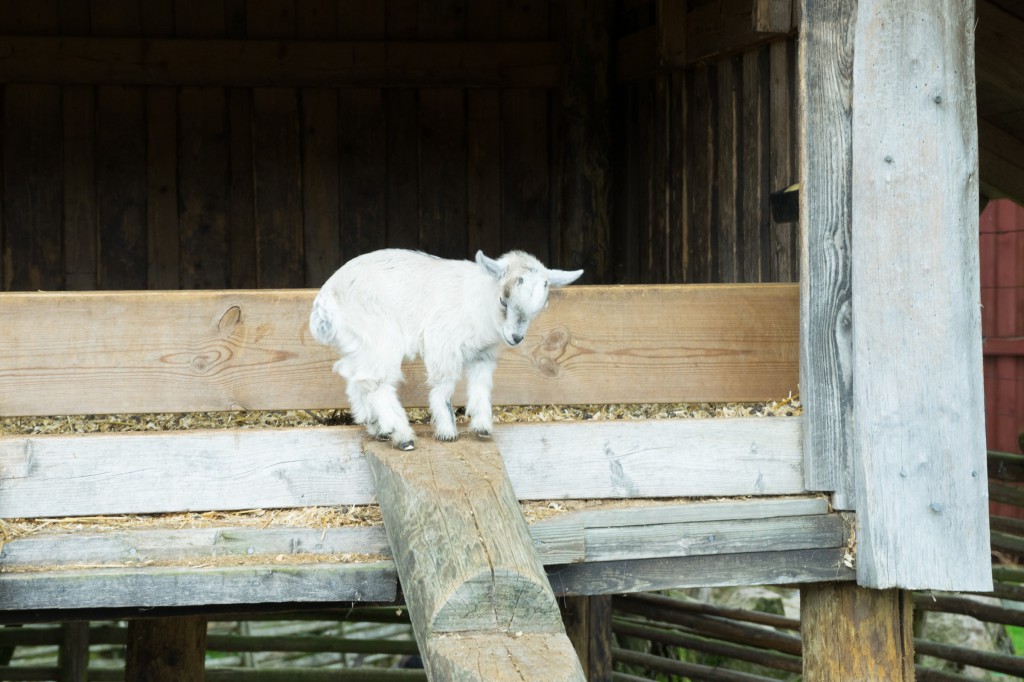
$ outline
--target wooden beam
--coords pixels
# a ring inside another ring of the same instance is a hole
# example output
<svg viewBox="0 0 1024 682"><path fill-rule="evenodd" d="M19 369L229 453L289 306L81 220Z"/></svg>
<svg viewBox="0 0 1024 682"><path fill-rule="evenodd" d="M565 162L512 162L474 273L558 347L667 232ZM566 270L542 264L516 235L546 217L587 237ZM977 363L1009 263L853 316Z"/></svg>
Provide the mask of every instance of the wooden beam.
<svg viewBox="0 0 1024 682"><path fill-rule="evenodd" d="M57 436L0 437L0 517L13 518L316 506L371 503L375 489L360 448L364 431L356 426L260 430L229 430ZM503 452L514 487L521 499L574 499L801 494L804 490L800 464L800 418L621 421L601 421L497 425L493 438ZM430 444L432 436L420 429L420 439Z"/></svg>
<svg viewBox="0 0 1024 682"><path fill-rule="evenodd" d="M308 333L308 315L315 292L311 290L38 293L0 293L0 328L5 330L5 351L0 357L0 415L88 414L342 407L345 403L343 381L331 373L335 353L315 342ZM761 400L780 399L797 391L798 291L794 285L664 285L660 286L579 286L552 292L550 308L535 321L522 345L500 352L493 397L495 404L558 404ZM400 395L406 407L428 404L422 363L411 363Z"/></svg>
<svg viewBox="0 0 1024 682"><path fill-rule="evenodd" d="M858 583L866 587L982 591L991 590L979 282L977 128L974 76L974 5L956 0L904 0L900 3L860 0L857 10L854 58L852 192L856 226L852 231L853 407L857 469ZM956 394L956 401L936 404L936 397Z"/></svg>
<svg viewBox="0 0 1024 682"><path fill-rule="evenodd" d="M129 620L128 628L124 678L126 682L199 682L204 679L207 626L206 618L197 616L186 617Z"/></svg>
<svg viewBox="0 0 1024 682"><path fill-rule="evenodd" d="M392 561L376 561L365 563L339 563L283 565L276 563L252 566L208 567L153 567L82 569L71 571L46 571L3 574L0 578L3 588L2 607L9 610L146 608L291 602L393 602L397 595L397 575ZM77 619L74 614L68 613L66 618Z"/></svg>
<svg viewBox="0 0 1024 682"><path fill-rule="evenodd" d="M87 682L88 678L90 631L88 622L75 621L65 623L61 625L58 655L58 665L60 669L59 682Z"/></svg>
<svg viewBox="0 0 1024 682"><path fill-rule="evenodd" d="M561 514L529 525L535 551L544 565L628 559L742 553L770 547L773 551L840 547L851 543L853 520L815 508L828 503L824 498L792 498L786 497L704 502L697 501L612 509L595 509ZM271 557L275 561L300 557L328 562L347 555L365 563L391 554L383 526L326 528L274 526L260 528L225 524L206 528L116 529L92 522L95 530L45 531L6 541L1 554L8 571L30 571L45 568L73 570L98 567L192 566L235 559L251 562L255 557Z"/></svg>
<svg viewBox="0 0 1024 682"><path fill-rule="evenodd" d="M792 11L787 21L782 17L785 3L778 0L718 0L704 3L687 14L686 37L686 60L689 64L733 54L795 32L796 26Z"/></svg>
<svg viewBox="0 0 1024 682"><path fill-rule="evenodd" d="M567 633L579 658L586 678L588 682L611 682L613 669L612 662L612 598L610 594L590 597L565 597L559 601Z"/></svg>
<svg viewBox="0 0 1024 682"><path fill-rule="evenodd" d="M844 562L848 550L841 548L679 557L572 564L549 568L549 577L556 594L577 595L616 594L694 587L777 584L782 585L855 580L855 571Z"/></svg>
<svg viewBox="0 0 1024 682"><path fill-rule="evenodd" d="M244 87L474 87L553 88L558 85L560 46L554 42L338 42L256 40L158 39L3 36L0 40L0 83L30 83Z"/></svg>
<svg viewBox="0 0 1024 682"><path fill-rule="evenodd" d="M852 400L851 249L852 77L851 68L856 0L817 2L803 0L798 72L800 181L801 275L801 344L800 351L801 401L806 406L807 424L804 434L805 474L809 488L835 492L834 503L840 509L853 508L855 484L852 433Z"/></svg>
<svg viewBox="0 0 1024 682"><path fill-rule="evenodd" d="M397 575L394 564L389 560L367 563L283 565L279 562L250 566L212 567L171 567L165 566L13 572L0 576L3 597L0 621L6 623L122 618L137 615L129 609L172 610L177 615L189 613L235 613L249 604L282 605L336 604L340 602L393 602L397 592ZM603 562L558 564L548 567L548 578L557 595L599 595L681 588L738 585L786 585L854 580L856 572L845 564L848 548L844 547L720 554Z"/></svg>
<svg viewBox="0 0 1024 682"><path fill-rule="evenodd" d="M839 682L884 680L888 682L910 682L914 680L914 661L912 615L913 608L909 593L897 590L882 591L865 589L853 584L826 583L821 585L808 586L801 589L801 631L803 662L803 679L807 682Z"/></svg>
<svg viewBox="0 0 1024 682"><path fill-rule="evenodd" d="M585 681L585 676L560 619L557 603L534 547L498 450L491 442L463 440L452 443L421 443L414 458L387 443L367 442L366 455L377 486L377 495L415 633L429 676L436 679L495 680L548 679Z"/></svg>

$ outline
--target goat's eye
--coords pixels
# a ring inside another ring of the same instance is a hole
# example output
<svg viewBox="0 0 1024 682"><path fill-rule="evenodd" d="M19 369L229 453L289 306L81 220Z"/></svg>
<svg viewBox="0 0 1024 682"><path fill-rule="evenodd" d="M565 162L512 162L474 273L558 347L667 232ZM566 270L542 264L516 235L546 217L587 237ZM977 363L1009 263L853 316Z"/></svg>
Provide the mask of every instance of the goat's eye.
<svg viewBox="0 0 1024 682"><path fill-rule="evenodd" d="M503 311L507 311L508 305L508 303L506 299L502 297L499 298L499 303Z"/></svg>

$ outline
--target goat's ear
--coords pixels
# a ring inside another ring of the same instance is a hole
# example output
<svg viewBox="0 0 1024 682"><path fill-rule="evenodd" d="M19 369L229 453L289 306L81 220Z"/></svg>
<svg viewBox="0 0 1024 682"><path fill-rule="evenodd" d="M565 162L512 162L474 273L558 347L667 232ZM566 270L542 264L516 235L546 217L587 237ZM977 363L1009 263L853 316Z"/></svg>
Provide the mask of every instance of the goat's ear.
<svg viewBox="0 0 1024 682"><path fill-rule="evenodd" d="M583 270L570 271L558 270L548 270L548 281L551 287L562 287L571 283L577 279L583 274Z"/></svg>
<svg viewBox="0 0 1024 682"><path fill-rule="evenodd" d="M488 274L497 279L501 279L505 273L506 268L502 264L497 261L487 257L481 250L478 250L475 257L476 263L480 265Z"/></svg>

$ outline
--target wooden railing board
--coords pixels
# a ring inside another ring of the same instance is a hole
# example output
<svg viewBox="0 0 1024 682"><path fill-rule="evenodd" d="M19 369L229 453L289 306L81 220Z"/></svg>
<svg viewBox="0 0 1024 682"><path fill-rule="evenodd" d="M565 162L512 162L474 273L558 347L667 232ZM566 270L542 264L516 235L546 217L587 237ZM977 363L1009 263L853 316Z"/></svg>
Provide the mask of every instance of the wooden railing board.
<svg viewBox="0 0 1024 682"><path fill-rule="evenodd" d="M0 437L0 519L365 504L374 500L374 487L361 452L364 433L360 427L256 429ZM792 495L804 493L800 418L719 418L698 419L501 424L494 430L494 439L502 453L514 488L519 499L568 499ZM430 438L428 430L420 429L420 438Z"/></svg>
<svg viewBox="0 0 1024 682"><path fill-rule="evenodd" d="M397 596L397 574L390 560L371 563L278 565L195 568L165 567L91 569L73 572L70 576L65 572L11 573L0 576L0 608L8 610L59 609L100 609L126 607L190 606L287 602L393 602Z"/></svg>
<svg viewBox="0 0 1024 682"><path fill-rule="evenodd" d="M507 87L554 88L559 80L560 46L554 42L433 42L419 41L365 42L262 40L159 39L95 37L4 36L0 41L0 82L124 85L160 85L233 87Z"/></svg>
<svg viewBox="0 0 1024 682"><path fill-rule="evenodd" d="M618 594L683 588L746 585L776 585L855 580L855 570L844 565L845 547L771 552L755 552L739 554L705 555L573 564L548 568L548 574L556 594L577 595Z"/></svg>
<svg viewBox="0 0 1024 682"><path fill-rule="evenodd" d="M528 526L535 549L545 565L644 558L744 552L767 546L777 550L840 546L848 540L851 524L816 504L823 498L758 498L715 501L694 500L647 507L624 507L620 509L567 512ZM48 530L4 543L0 559L7 570L35 570L42 566L75 568L177 562L187 566L210 559L265 557L318 556L328 560L335 555L390 556L391 550L383 526L330 528L276 527L259 528L222 526L209 528L108 530L101 532Z"/></svg>
<svg viewBox="0 0 1024 682"><path fill-rule="evenodd" d="M0 325L4 330L4 352L0 358L0 416L332 408L345 406L344 382L331 372L335 354L311 339L306 326L314 290L187 291L38 293L0 293ZM523 344L500 352L493 397L495 404L666 403L694 401L759 401L783 398L797 391L799 327L796 285L663 285L659 286L579 286L553 292L550 307L533 324ZM421 363L409 363L400 396L407 407L427 404Z"/></svg>

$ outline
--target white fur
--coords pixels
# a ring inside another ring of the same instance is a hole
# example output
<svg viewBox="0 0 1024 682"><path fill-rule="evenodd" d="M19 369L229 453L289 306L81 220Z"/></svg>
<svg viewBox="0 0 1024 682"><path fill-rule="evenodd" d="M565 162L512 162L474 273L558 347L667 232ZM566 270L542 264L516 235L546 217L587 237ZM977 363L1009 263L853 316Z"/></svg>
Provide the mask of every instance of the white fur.
<svg viewBox="0 0 1024 682"><path fill-rule="evenodd" d="M450 400L456 384L464 374L467 380L467 412L471 419L471 430L479 436L488 436L492 428L491 390L498 351L503 344L516 345L521 341L534 317L546 307L549 286L565 286L579 277L583 271L548 270L534 256L514 250L494 261L478 251L475 262L446 260L413 251L390 249L365 254L349 261L328 279L314 300L309 327L315 339L338 350L342 356L333 369L345 379L353 417L375 437L390 438L397 446L411 450L414 438L406 414L397 397L396 385L403 380L401 362L422 357L426 366L432 422L436 439L450 441L459 437Z"/></svg>

